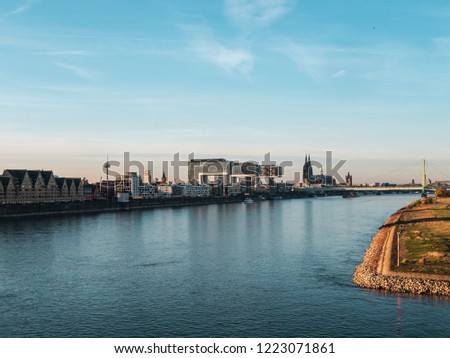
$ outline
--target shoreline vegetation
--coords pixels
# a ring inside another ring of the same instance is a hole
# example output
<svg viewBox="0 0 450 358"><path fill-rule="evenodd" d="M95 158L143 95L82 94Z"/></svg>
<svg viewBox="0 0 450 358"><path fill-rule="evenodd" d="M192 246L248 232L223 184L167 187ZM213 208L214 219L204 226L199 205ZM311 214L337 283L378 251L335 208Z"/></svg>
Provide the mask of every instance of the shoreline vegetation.
<svg viewBox="0 0 450 358"><path fill-rule="evenodd" d="M433 200L428 198L423 201L417 201L401 209L392 215L377 232L365 254L362 264L358 265L353 276L353 282L360 287L374 289L382 289L393 292L450 296L450 198L438 198Z"/></svg>

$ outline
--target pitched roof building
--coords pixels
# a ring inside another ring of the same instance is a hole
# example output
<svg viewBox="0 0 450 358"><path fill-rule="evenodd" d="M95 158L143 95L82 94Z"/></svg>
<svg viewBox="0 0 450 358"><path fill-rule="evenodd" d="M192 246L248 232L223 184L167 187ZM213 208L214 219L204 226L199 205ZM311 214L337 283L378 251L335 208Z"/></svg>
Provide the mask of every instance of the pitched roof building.
<svg viewBox="0 0 450 358"><path fill-rule="evenodd" d="M80 201L84 200L83 181L79 178L59 178L55 177L52 171L19 169L5 169L1 177L0 184L0 202L4 204L27 203L43 203L65 201Z"/></svg>

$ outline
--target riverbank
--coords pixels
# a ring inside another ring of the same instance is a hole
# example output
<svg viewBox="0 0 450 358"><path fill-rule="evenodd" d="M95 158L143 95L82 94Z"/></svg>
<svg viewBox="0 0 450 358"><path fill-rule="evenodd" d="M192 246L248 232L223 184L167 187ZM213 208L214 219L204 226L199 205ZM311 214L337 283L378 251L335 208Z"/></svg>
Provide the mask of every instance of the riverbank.
<svg viewBox="0 0 450 358"><path fill-rule="evenodd" d="M8 204L0 205L0 220L53 216L81 215L86 214L97 214L111 212L154 209L159 208L193 206L214 204L241 203L245 198L244 194L235 196L221 197L205 197L201 198L189 197L174 197L131 200L125 203L121 203L114 199L108 200L80 201L49 203L23 204ZM306 192L296 192L280 193L276 195L270 195L264 198L254 197L254 200L298 199L312 197L311 193Z"/></svg>
<svg viewBox="0 0 450 358"><path fill-rule="evenodd" d="M353 278L353 282L360 287L387 290L393 292L439 295L450 295L450 222L450 199L439 199L436 203L428 204L415 203L398 211L389 218L374 237L364 257L362 264L357 266Z"/></svg>
<svg viewBox="0 0 450 358"><path fill-rule="evenodd" d="M161 208L192 206L216 204L235 203L243 202L241 197L232 197L230 198L192 198L188 199L182 198L153 199L149 200L135 200L128 203L120 203L114 200L105 200L76 202L54 203L28 204L24 204L4 205L0 206L0 221L4 220L28 218L75 215L98 214L110 212L145 210Z"/></svg>

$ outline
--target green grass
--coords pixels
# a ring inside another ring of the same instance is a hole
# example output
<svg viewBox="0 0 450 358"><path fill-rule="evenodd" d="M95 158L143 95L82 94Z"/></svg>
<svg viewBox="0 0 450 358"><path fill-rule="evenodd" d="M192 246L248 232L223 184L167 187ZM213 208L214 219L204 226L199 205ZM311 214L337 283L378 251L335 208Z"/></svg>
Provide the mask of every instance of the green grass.
<svg viewBox="0 0 450 358"><path fill-rule="evenodd" d="M450 275L450 221L439 221L437 222L422 222L414 224L406 224L402 225L398 228L401 237L400 244L400 267L394 269L397 271L421 273ZM423 205L420 200L413 203L402 213L401 220L405 222L416 220L431 218L435 218L446 219L450 218L450 201L447 199L443 199L431 205ZM397 254L395 245L393 256Z"/></svg>
<svg viewBox="0 0 450 358"><path fill-rule="evenodd" d="M401 245L401 264L399 270L406 272L412 272L450 275L450 235L446 232L437 232L431 228L424 224L419 224L411 225L402 226Z"/></svg>

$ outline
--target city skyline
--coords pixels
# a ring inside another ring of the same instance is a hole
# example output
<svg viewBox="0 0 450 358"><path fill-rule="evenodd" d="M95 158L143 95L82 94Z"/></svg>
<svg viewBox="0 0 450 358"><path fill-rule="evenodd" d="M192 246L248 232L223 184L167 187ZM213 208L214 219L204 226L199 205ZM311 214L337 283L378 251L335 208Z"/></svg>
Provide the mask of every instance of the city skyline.
<svg viewBox="0 0 450 358"><path fill-rule="evenodd" d="M163 172L169 182L188 182L188 162L192 159L200 159L213 162L221 158L237 163L253 162L261 165L270 164L283 167L282 173L276 181L280 182L295 183L304 176L305 157L292 156L286 157L278 157L269 152L259 157L252 157L241 155L230 157L226 155L198 155L192 152L188 154L176 153L170 155L148 155L141 153L137 156L132 153L125 152L120 155L107 155L104 160L96 163L97 167L91 176L85 174L89 172L83 165L61 172L58 167L49 162L49 166L40 166L35 163L28 167L9 166L2 169L37 170L51 170L57 172L60 177L72 177L84 178L93 183L107 179L107 173L105 167L106 163L110 162L109 177L112 181L117 176L121 176L129 172L135 172L143 177L148 170L151 174L153 180L161 179ZM336 158L332 151L328 152L331 157L328 162L325 155L315 157L314 155L308 154L313 163L313 175L330 174L339 183L344 183L346 174L351 173L354 178L353 183L357 186L377 184L421 184L423 160L410 162L404 166L403 161L390 160L388 164L365 159L364 165L375 168L383 167L385 169L376 173L372 176L378 180L371 181L363 181L359 176L361 172L352 170L353 166L358 168L354 161L349 162L342 158ZM442 171L440 162L426 160L426 176L428 182L450 182L446 179L446 173ZM409 178L404 181L395 181L399 176Z"/></svg>
<svg viewBox="0 0 450 358"><path fill-rule="evenodd" d="M98 180L107 154L115 160L128 150L135 160L159 162L172 159L173 153L180 152L183 158L193 151L202 157L223 157L239 160L260 160L269 151L277 161L292 160L299 169L305 152L321 161L326 150L332 150L336 160L347 160L344 172L351 171L357 183L385 181L402 183L420 179L420 159L431 160L430 178L443 181L450 177L450 163L447 143L449 102L450 8L444 1L421 2L381 1L364 5L355 0L333 1L234 0L203 3L136 1L132 5L117 1L78 2L69 4L51 0L25 0L0 3L0 95L1 117L0 147L2 168L51 169L69 176L86 176L92 181Z"/></svg>

